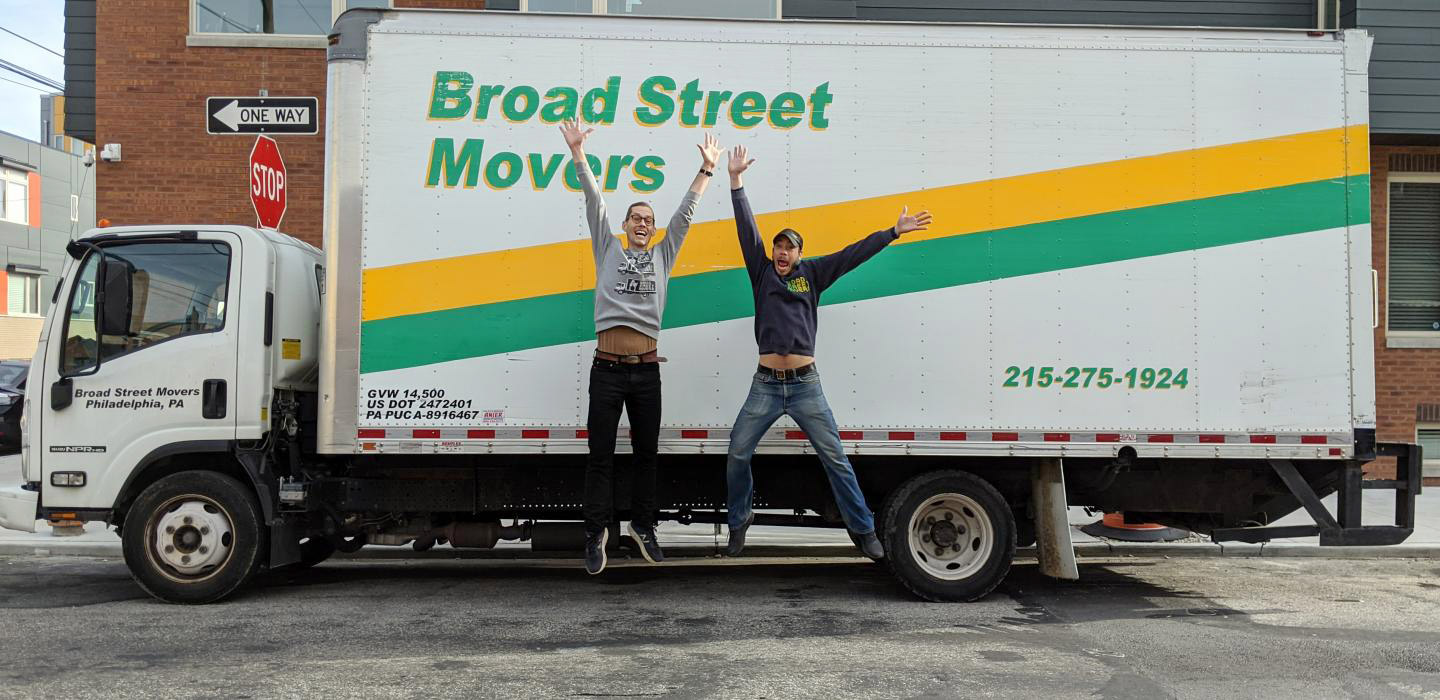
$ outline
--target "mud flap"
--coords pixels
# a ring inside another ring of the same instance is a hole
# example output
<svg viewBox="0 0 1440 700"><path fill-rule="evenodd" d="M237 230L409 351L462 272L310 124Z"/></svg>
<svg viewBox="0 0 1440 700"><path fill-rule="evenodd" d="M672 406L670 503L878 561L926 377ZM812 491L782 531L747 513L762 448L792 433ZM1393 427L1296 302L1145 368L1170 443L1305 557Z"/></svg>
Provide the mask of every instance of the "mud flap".
<svg viewBox="0 0 1440 700"><path fill-rule="evenodd" d="M1079 578L1078 569L1068 520L1067 503L1062 460L1058 458L1039 459L1032 469L1031 476L1036 534L1036 549L1041 573L1052 578L1075 580Z"/></svg>

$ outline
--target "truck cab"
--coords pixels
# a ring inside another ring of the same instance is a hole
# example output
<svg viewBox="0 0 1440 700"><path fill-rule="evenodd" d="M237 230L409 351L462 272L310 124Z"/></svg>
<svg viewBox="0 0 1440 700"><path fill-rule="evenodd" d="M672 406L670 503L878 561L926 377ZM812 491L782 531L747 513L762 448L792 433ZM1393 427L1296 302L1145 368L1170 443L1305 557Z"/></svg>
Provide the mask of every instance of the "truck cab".
<svg viewBox="0 0 1440 700"><path fill-rule="evenodd" d="M277 232L237 226L182 226L173 228L129 227L93 230L67 246L70 256L31 363L22 448L22 484L0 491L0 526L33 532L37 519L100 521L124 527L126 508L159 479L202 465L253 489L259 485L242 455L262 449L278 422L293 421L293 394L315 391L322 269L319 249ZM179 577L202 575L235 551L217 535L215 546L189 552L184 542L160 546L155 555L176 554L172 568ZM176 512L206 513L202 498L176 501ZM179 515L179 523L207 520L207 515ZM218 524L200 539L226 527Z"/></svg>

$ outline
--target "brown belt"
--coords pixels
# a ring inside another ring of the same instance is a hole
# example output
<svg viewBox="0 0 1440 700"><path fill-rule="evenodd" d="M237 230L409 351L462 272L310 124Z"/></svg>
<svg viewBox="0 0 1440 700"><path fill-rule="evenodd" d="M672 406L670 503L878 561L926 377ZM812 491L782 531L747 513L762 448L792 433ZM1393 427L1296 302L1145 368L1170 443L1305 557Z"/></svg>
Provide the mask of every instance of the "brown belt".
<svg viewBox="0 0 1440 700"><path fill-rule="evenodd" d="M624 364L639 364L665 362L667 359L658 355L658 350L653 350L637 355L621 355L595 350L595 358L602 360Z"/></svg>

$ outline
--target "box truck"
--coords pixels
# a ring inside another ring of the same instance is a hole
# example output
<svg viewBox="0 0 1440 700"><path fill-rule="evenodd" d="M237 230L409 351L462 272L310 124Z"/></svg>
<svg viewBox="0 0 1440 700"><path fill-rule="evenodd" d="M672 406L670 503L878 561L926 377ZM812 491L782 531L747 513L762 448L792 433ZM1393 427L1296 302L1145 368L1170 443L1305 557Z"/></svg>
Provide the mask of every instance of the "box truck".
<svg viewBox="0 0 1440 700"><path fill-rule="evenodd" d="M0 525L31 531L37 519L102 521L118 529L133 578L163 601L221 600L261 569L305 566L364 545L487 547L508 539L578 553L594 274L577 179L555 124L572 117L593 128L588 163L614 208L642 199L664 214L680 201L703 130L758 157L745 183L765 236L788 226L805 234L808 255L823 255L892 222L903 206L934 213L931 229L905 236L824 293L817 353L839 428L900 583L926 600L970 600L988 593L1007 573L1017 546L1033 546L1046 574L1076 577L1065 508L1080 505L1242 542L1311 534L1327 545L1399 543L1412 531L1419 449L1376 443L1367 116L1368 35L1361 32L717 20L361 9L342 15L329 42L323 251L274 231L239 226L163 224L96 230L75 241L31 370L21 485L0 491ZM728 433L754 370L753 307L727 196L713 189L701 203L673 274L660 342L664 364L659 516L685 524L722 522ZM763 439L754 468L760 525L839 527L837 509L805 434L783 419ZM1361 488L1395 490L1395 525L1361 524ZM1361 482L1363 463L1396 456L1396 479ZM1282 529L1269 523L1303 506L1316 524ZM1334 513L1318 499L1339 492Z"/></svg>

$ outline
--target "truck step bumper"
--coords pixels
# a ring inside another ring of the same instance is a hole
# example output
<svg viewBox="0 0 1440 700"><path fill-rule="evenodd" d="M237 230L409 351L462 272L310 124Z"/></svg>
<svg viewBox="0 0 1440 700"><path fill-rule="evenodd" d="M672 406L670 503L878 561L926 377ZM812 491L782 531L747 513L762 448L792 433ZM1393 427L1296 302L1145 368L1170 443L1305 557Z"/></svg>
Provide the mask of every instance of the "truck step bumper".
<svg viewBox="0 0 1440 700"><path fill-rule="evenodd" d="M1320 546L1382 546L1402 543L1413 533L1415 522L1415 502L1422 489L1422 453L1420 445L1399 443L1379 443L1377 447L1376 456L1396 457L1396 479L1364 481L1359 462L1347 464L1337 491L1337 513L1332 515L1292 464L1283 460L1271 460L1272 468L1315 521L1314 525L1227 528L1213 530L1210 535L1214 541L1265 542L1275 538L1318 536ZM1362 525L1362 491L1377 489L1395 491L1395 525Z"/></svg>
<svg viewBox="0 0 1440 700"><path fill-rule="evenodd" d="M35 532L36 528L39 493L35 491L29 491L20 486L0 487L0 528L29 532Z"/></svg>

